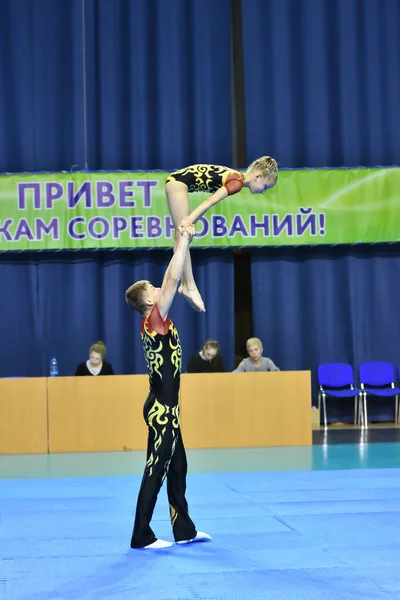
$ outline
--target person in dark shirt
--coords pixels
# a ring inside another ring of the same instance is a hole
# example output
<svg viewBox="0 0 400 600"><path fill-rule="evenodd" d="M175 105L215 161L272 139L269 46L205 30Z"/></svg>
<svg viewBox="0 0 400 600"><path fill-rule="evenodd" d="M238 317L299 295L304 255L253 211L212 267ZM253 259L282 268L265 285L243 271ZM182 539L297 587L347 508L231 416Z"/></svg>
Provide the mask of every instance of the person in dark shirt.
<svg viewBox="0 0 400 600"><path fill-rule="evenodd" d="M225 368L223 358L219 353L219 341L212 339L207 339L204 343L202 350L190 357L187 370L188 373L210 373L225 372Z"/></svg>
<svg viewBox="0 0 400 600"><path fill-rule="evenodd" d="M85 362L80 363L76 369L75 376L86 376L109 375L115 375L111 364L103 360L106 353L106 347L102 341L98 341L89 348L89 359Z"/></svg>
<svg viewBox="0 0 400 600"><path fill-rule="evenodd" d="M171 522L175 543L182 544L212 540L208 534L197 531L190 517L185 495L186 489L187 461L179 425L179 396L182 353L178 331L168 315L180 281L190 241L195 233L192 225L182 228L180 235L180 242L165 274L161 288L156 288L147 280L138 281L127 289L125 296L127 303L142 315L141 336L149 374L150 391L144 405L143 413L148 429L148 440L146 464L138 497L133 531L131 539L131 548L162 549L172 546L171 542L157 539L150 525L158 494L166 477Z"/></svg>

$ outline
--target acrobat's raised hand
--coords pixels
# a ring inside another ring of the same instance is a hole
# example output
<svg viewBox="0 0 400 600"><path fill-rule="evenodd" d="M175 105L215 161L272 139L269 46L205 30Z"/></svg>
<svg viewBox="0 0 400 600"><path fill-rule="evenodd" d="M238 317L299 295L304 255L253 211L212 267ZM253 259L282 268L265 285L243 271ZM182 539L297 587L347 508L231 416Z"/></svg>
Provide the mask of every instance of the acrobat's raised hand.
<svg viewBox="0 0 400 600"><path fill-rule="evenodd" d="M189 222L188 218L184 218L186 219L183 219L179 227L179 232L181 236L185 236L188 238L189 242L191 242L195 234L195 228L193 224Z"/></svg>

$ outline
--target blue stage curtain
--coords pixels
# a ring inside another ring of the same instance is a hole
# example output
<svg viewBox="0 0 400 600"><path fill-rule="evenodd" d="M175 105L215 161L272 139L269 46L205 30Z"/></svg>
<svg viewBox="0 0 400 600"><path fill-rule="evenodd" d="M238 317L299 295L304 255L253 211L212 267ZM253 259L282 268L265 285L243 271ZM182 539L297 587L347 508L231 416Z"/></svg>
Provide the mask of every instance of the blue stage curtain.
<svg viewBox="0 0 400 600"><path fill-rule="evenodd" d="M232 250L205 250L195 249L192 254L194 276L204 301L206 309L206 313L196 313L182 298L178 298L171 311L171 317L176 323L180 323L179 329L183 350L183 368L186 372L190 355L201 350L204 342L207 338L217 339L220 344L220 352L224 359L226 370L233 370L234 366L234 262Z"/></svg>
<svg viewBox="0 0 400 600"><path fill-rule="evenodd" d="M1 70L0 77L0 172L68 170L72 169L174 169L195 162L214 162L230 165L232 160L230 38L230 0L147 0L71 0L64 2L45 0L3 0L1 4L0 35ZM88 117L85 129L84 113ZM88 135L85 149L85 130Z"/></svg>
<svg viewBox="0 0 400 600"><path fill-rule="evenodd" d="M70 0L66 2L43 0L1 0L0 32L0 172L68 170L74 165L83 166L84 149L83 124L83 75L82 16L81 0Z"/></svg>
<svg viewBox="0 0 400 600"><path fill-rule="evenodd" d="M45 363L42 345L42 327L38 299L38 287L36 261L34 257L25 255L1 254L0 259L0 271L1 281L0 304L1 355L0 366L0 377L34 376L44 372Z"/></svg>
<svg viewBox="0 0 400 600"><path fill-rule="evenodd" d="M5 350L0 361L0 376L44 376L48 373L50 357L57 356L61 376L73 375L78 363L87 359L89 347L100 339L106 343L108 360L113 364L116 374L145 373L146 369L140 337L140 316L127 306L124 297L125 289L138 279L147 279L159 286L173 252L161 251L133 251L129 252L33 253L0 255L0 269L2 280L2 293L0 297L0 327ZM190 354L199 350L207 337L218 338L228 369L233 367L234 332L233 327L233 256L230 250L225 253L196 250L193 253L194 271L208 310L204 316L194 312L179 295L176 299L170 313L181 335L185 370Z"/></svg>
<svg viewBox="0 0 400 600"><path fill-rule="evenodd" d="M166 266L167 257L166 253L147 253L138 251L134 253L113 252L45 254L38 261L40 306L43 324L43 341L48 359L54 354L59 360L61 375L73 375L78 363L87 359L89 347L98 340L103 340L107 348L107 359L111 362L117 374L146 372L140 338L140 317L135 318L135 314L127 305L124 298L124 292L129 285L139 279L160 280Z"/></svg>
<svg viewBox="0 0 400 600"><path fill-rule="evenodd" d="M274 249L252 250L252 285L254 334L263 340L265 356L270 356L283 370L311 370L313 374L314 404L316 403L316 371L318 364L328 362L348 362L354 366L357 379L359 363L366 361L381 360L392 362L396 369L400 361L399 341L400 337L399 305L400 285L400 245L392 246ZM393 404L384 401L371 402L370 417L393 418ZM349 420L352 410L340 408L343 404L330 401L331 418Z"/></svg>
<svg viewBox="0 0 400 600"><path fill-rule="evenodd" d="M230 0L152 0L86 0L86 27L88 95L89 166L93 169L166 169L179 168L195 162L214 162L230 165L232 158L231 114L230 29Z"/></svg>
<svg viewBox="0 0 400 600"><path fill-rule="evenodd" d="M53 3L48 0L3 0L1 4L0 35L0 122L0 171L68 170L74 167L95 169L171 169L195 162L215 162L229 165L232 161L231 104L231 43L230 0L73 0ZM393 0L245 0L242 11L248 160L267 153L276 155L282 167L398 164L400 152L400 111L400 71L397 64L400 51L400 4ZM86 81L87 145L85 149L84 76Z"/></svg>
<svg viewBox="0 0 400 600"><path fill-rule="evenodd" d="M265 154L275 155L282 167L363 166L398 164L400 153L400 112L398 108L400 104L400 2L391 0L242 0L247 133L247 149L250 160Z"/></svg>

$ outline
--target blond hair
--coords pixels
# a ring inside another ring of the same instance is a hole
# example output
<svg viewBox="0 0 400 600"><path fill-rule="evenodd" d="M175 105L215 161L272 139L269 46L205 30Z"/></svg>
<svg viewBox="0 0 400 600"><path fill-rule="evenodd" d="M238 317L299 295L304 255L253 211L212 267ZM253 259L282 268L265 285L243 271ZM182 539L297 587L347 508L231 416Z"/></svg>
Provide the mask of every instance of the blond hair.
<svg viewBox="0 0 400 600"><path fill-rule="evenodd" d="M267 177L276 180L278 176L278 165L277 161L273 158L268 156L264 156L257 159L250 164L247 170L250 171L258 171L263 177Z"/></svg>
<svg viewBox="0 0 400 600"><path fill-rule="evenodd" d="M126 290L125 295L125 299L129 306L138 312L144 314L148 308L145 300L144 295L147 289L149 282L145 280L140 280L132 285Z"/></svg>
<svg viewBox="0 0 400 600"><path fill-rule="evenodd" d="M260 348L262 354L263 350L263 346L262 343L260 339L255 337L251 337L253 338L249 338L246 343L246 346L247 352L251 346L256 345Z"/></svg>
<svg viewBox="0 0 400 600"><path fill-rule="evenodd" d="M93 352L100 354L102 358L103 359L106 353L106 347L103 341L98 341L91 346L89 350L89 355Z"/></svg>

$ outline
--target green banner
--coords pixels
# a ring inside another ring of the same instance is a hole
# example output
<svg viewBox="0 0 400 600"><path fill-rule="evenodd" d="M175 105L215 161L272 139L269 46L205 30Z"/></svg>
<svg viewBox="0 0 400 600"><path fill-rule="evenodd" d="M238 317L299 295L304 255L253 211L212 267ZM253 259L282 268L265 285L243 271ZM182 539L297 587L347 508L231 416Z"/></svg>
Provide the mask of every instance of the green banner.
<svg viewBox="0 0 400 600"><path fill-rule="evenodd" d="M192 245L199 247L227 247L370 243L399 241L400 237L400 169L396 168L282 171L277 185L263 195L253 195L246 189L214 206L196 225L196 236ZM171 248L173 239L173 227L166 200L164 187L168 172L78 172L72 173L0 175L0 251L29 250L140 248ZM203 192L189 195L192 209L209 196Z"/></svg>

